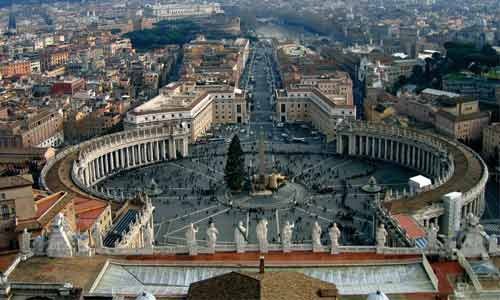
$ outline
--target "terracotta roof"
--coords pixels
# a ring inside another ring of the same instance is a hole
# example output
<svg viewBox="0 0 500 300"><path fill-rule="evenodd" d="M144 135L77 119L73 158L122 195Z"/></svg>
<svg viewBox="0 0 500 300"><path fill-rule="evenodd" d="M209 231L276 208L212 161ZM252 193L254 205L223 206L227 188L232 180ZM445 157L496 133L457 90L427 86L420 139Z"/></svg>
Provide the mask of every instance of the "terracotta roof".
<svg viewBox="0 0 500 300"><path fill-rule="evenodd" d="M13 188L17 187L30 186L32 185L32 182L26 179L21 176L11 176L7 177L0 177L0 189Z"/></svg>
<svg viewBox="0 0 500 300"><path fill-rule="evenodd" d="M80 197L76 197L73 199L75 207L76 221L77 230L81 232L89 229L101 215L109 204L104 201Z"/></svg>
<svg viewBox="0 0 500 300"><path fill-rule="evenodd" d="M47 210L51 207L60 199L64 196L64 192L59 192L42 198L37 200L36 203L37 210L36 213L36 217L37 219L47 212Z"/></svg>
<svg viewBox="0 0 500 300"><path fill-rule="evenodd" d="M393 216L394 219L399 223L400 227L404 229L409 237L413 239L424 237L426 236L426 232L422 229L415 219L408 215L404 214L398 214Z"/></svg>
<svg viewBox="0 0 500 300"><path fill-rule="evenodd" d="M0 255L0 272L3 273L9 268L16 258L17 256L17 251L15 254L14 252L12 253L4 254Z"/></svg>
<svg viewBox="0 0 500 300"><path fill-rule="evenodd" d="M48 196L36 201L37 210L34 218L18 220L16 227L16 231L22 231L26 228L32 231L41 229L47 225L55 216L58 213L62 210L70 203L72 199L70 197L66 197L67 193L65 192L59 192Z"/></svg>

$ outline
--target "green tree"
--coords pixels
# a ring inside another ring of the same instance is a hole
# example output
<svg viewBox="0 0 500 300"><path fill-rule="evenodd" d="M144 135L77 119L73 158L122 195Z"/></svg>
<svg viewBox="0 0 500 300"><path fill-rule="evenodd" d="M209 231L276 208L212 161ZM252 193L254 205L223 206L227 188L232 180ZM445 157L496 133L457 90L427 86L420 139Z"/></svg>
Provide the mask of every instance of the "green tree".
<svg viewBox="0 0 500 300"><path fill-rule="evenodd" d="M225 169L225 180L230 189L234 191L239 190L242 188L245 176L243 152L238 135L235 135L232 139L228 150Z"/></svg>

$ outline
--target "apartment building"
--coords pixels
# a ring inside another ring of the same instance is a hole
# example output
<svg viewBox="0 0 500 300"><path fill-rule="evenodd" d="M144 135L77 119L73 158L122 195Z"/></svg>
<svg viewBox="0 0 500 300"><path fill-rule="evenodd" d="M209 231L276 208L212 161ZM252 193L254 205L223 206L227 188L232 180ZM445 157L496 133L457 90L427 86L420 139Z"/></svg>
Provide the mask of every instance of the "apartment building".
<svg viewBox="0 0 500 300"><path fill-rule="evenodd" d="M23 60L20 60L16 61L12 61L4 63L0 66L0 72L2 77L5 78L17 77L26 76L30 75L32 71L32 65L30 61Z"/></svg>
<svg viewBox="0 0 500 300"><path fill-rule="evenodd" d="M36 111L28 112L19 111L16 116L11 116L6 120L0 120L0 147L42 147L42 148L58 146L64 141L63 124L63 117L62 112L52 109L37 109Z"/></svg>
<svg viewBox="0 0 500 300"><path fill-rule="evenodd" d="M352 119L356 119L356 109L354 105L350 104L337 104L315 87L302 87L300 88L291 88L284 90L280 90L276 92L276 108L278 119L282 122L294 123L297 122L308 122L326 135L328 140L334 139L336 132L336 127L339 122L343 120Z"/></svg>
<svg viewBox="0 0 500 300"><path fill-rule="evenodd" d="M16 226L16 219L27 219L35 217L36 213L36 208L33 200L32 183L30 180L20 176L12 176L10 177L0 177L0 249L12 249L17 248L18 242L15 230Z"/></svg>

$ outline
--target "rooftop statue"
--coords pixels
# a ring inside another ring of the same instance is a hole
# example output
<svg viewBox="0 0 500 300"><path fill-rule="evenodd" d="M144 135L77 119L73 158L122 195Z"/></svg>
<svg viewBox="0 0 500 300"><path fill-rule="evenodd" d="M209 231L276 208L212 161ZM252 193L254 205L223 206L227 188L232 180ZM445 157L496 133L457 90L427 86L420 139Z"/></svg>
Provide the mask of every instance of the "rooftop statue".
<svg viewBox="0 0 500 300"><path fill-rule="evenodd" d="M439 226L438 226L433 223L431 223L430 228L427 235L428 245L427 245L429 249L437 249L438 247L438 242L437 238L439 230Z"/></svg>
<svg viewBox="0 0 500 300"><path fill-rule="evenodd" d="M219 231L218 230L213 222L212 221L206 231L207 239L207 244L209 249L213 252L215 251L216 242L217 240L217 236L219 235Z"/></svg>
<svg viewBox="0 0 500 300"><path fill-rule="evenodd" d="M261 253L267 253L268 249L268 240L267 236L268 228L268 221L265 219L261 219L259 223L257 224L256 229L257 239L259 243L259 248Z"/></svg>
<svg viewBox="0 0 500 300"><path fill-rule="evenodd" d="M313 250L319 250L322 248L321 239L322 230L321 227L317 221L315 221L312 228L312 236Z"/></svg>
<svg viewBox="0 0 500 300"><path fill-rule="evenodd" d="M193 223L191 223L188 227L185 234L186 241L190 256L191 255L196 255L197 253L197 246L196 235L199 229L195 227Z"/></svg>
<svg viewBox="0 0 500 300"><path fill-rule="evenodd" d="M377 247L386 247L387 237L388 234L386 229L385 228L384 224L380 224L379 228L377 230L376 235Z"/></svg>
<svg viewBox="0 0 500 300"><path fill-rule="evenodd" d="M236 244L236 248L238 253L242 253L245 251L245 247L247 242L247 230L244 226L242 221L239 221L237 226L235 227L234 232L234 239Z"/></svg>
<svg viewBox="0 0 500 300"><path fill-rule="evenodd" d="M333 223L332 227L330 227L329 231L329 235L331 242L332 248L332 252L334 252L334 248L335 249L339 247L339 240L341 236L341 232L336 223Z"/></svg>
<svg viewBox="0 0 500 300"><path fill-rule="evenodd" d="M463 231L459 236L459 240L458 242L460 250L465 257L480 257L484 258L488 257L489 237L480 223L479 225L479 218L475 216L471 213L469 213L466 218L466 223L465 227Z"/></svg>
<svg viewBox="0 0 500 300"><path fill-rule="evenodd" d="M290 222L288 221L286 221L284 226L283 227L281 235L282 240L282 244L285 251L288 251L291 246L292 237L293 233L294 224L290 224Z"/></svg>

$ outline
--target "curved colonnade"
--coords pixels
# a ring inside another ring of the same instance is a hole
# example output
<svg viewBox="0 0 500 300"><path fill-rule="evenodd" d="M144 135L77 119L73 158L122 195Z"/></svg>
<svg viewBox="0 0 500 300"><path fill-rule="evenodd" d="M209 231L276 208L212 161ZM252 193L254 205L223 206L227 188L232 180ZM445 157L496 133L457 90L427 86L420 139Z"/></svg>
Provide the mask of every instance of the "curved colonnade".
<svg viewBox="0 0 500 300"><path fill-rule="evenodd" d="M340 124L337 129L337 152L342 155L359 156L396 163L415 170L432 179L433 185L419 192L405 191L401 193L387 191L383 205L393 214L405 213L414 217L418 222L426 227L432 223L439 224L445 214L450 215L449 209L443 201L443 196L455 192L461 192L459 204L461 215L456 216L464 218L469 212L481 217L485 207L484 192L488 177L488 171L484 162L478 154L462 144L433 134L381 124L374 124L358 121ZM129 192L105 188L96 188L97 183L122 171L177 158L177 155L188 156L188 131L180 125L179 127L154 127L122 132L101 137L68 148L57 155L55 159L49 161L42 171L42 184L47 187L45 180L50 168L61 168L57 161L72 161L69 170L71 181L80 191L99 198L119 201L137 196ZM66 175L53 169L52 174Z"/></svg>
<svg viewBox="0 0 500 300"><path fill-rule="evenodd" d="M78 159L73 162L71 173L71 177L74 183L85 192L94 196L107 199L117 200L129 198L136 195L129 195L122 191L102 188L98 189L94 186L99 182L122 171L177 158L178 155L184 157L188 155L188 131L183 127L154 127L129 131L108 135L91 140L81 144Z"/></svg>
<svg viewBox="0 0 500 300"><path fill-rule="evenodd" d="M337 128L337 153L346 155L367 157L373 159L392 162L418 171L423 175L432 179L433 185L420 192L387 193L384 204L392 214L404 213L409 214L426 227L432 223L438 224L438 218L444 214L443 196L453 192L461 192L461 217L463 218L469 213L473 213L477 216L481 216L485 207L484 192L488 177L487 166L479 155L469 148L462 144L430 133L426 133L415 130L375 123L357 121L343 124Z"/></svg>

